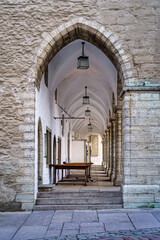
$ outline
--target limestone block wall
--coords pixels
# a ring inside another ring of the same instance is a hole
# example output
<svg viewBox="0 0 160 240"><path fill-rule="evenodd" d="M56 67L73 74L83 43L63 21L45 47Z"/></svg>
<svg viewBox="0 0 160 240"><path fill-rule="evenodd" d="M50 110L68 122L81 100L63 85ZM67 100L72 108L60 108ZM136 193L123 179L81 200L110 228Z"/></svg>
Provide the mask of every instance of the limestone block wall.
<svg viewBox="0 0 160 240"><path fill-rule="evenodd" d="M150 91L147 91L147 87L140 89L143 91L133 91L125 93L123 100L123 113L122 111L123 121L122 120L123 127L122 134L124 139L123 144L124 172L123 198L124 202L124 207L139 207L160 206L160 126L160 92L158 86L155 89L151 86ZM151 91L154 89L155 91Z"/></svg>
<svg viewBox="0 0 160 240"><path fill-rule="evenodd" d="M1 50L0 61L1 59L0 96L0 191L0 205L1 209L14 208L26 210L33 208L34 201L35 149L35 86L32 74L36 60L37 53L43 40L44 33L49 33L53 31L62 24L74 19L74 18L81 17L92 22L98 23L106 29L113 32L113 34L119 38L125 47L125 50L131 55L134 66L132 70L132 76L138 80L141 79L159 80L159 75L160 64L158 39L159 35L159 20L160 4L159 0L125 1L99 0L75 1L63 1L59 0L55 1L49 0L30 1L22 0L2 0L0 3L0 19L1 29L0 34ZM155 155L151 154L152 159L156 159L159 151L159 143L152 141L154 137L150 134L152 130L159 127L151 125L148 132L146 133L148 137L152 136L151 144L147 148L143 150L144 154L148 154L150 148L155 147L154 151ZM153 177L148 178L149 185L154 182L154 185L158 186L159 182L157 174L153 169ZM127 176L126 175L125 184L131 184L131 179L137 184L136 180ZM125 84L129 84L133 79L126 79ZM137 160L140 156L140 149L137 153ZM136 169L137 173L141 173L140 168ZM145 178L144 175L141 179L142 183ZM147 102L143 99L145 107ZM124 110L124 115L128 110ZM127 155L123 157L127 160ZM153 110L156 105L153 104ZM126 170L124 174L128 174Z"/></svg>

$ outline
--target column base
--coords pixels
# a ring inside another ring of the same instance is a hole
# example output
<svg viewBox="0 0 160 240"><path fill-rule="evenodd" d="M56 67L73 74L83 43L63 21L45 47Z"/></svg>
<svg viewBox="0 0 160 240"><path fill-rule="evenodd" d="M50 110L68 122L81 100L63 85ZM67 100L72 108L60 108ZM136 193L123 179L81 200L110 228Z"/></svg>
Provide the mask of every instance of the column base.
<svg viewBox="0 0 160 240"><path fill-rule="evenodd" d="M108 176L108 171L107 166L104 170L107 176Z"/></svg>
<svg viewBox="0 0 160 240"><path fill-rule="evenodd" d="M160 186L158 185L124 185L122 186L123 196L123 204L124 208L155 208L160 207Z"/></svg>
<svg viewBox="0 0 160 240"><path fill-rule="evenodd" d="M112 173L111 176L111 181L114 182L115 177L115 173Z"/></svg>
<svg viewBox="0 0 160 240"><path fill-rule="evenodd" d="M113 170L109 169L107 175L111 180L111 175L112 171Z"/></svg>
<svg viewBox="0 0 160 240"><path fill-rule="evenodd" d="M102 162L102 165L105 171L106 168L106 163L104 162Z"/></svg>
<svg viewBox="0 0 160 240"><path fill-rule="evenodd" d="M120 174L118 177L117 175L113 182L114 186L121 186L122 182L122 176Z"/></svg>

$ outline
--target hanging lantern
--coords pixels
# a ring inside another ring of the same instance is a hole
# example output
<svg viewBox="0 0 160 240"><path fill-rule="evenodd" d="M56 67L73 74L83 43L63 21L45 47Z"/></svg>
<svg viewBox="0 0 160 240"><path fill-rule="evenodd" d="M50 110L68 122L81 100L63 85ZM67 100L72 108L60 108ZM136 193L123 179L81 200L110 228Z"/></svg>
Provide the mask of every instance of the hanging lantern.
<svg viewBox="0 0 160 240"><path fill-rule="evenodd" d="M88 107L86 111L85 109L85 116L91 116L91 112Z"/></svg>
<svg viewBox="0 0 160 240"><path fill-rule="evenodd" d="M92 123L88 124L88 129L92 129L92 124L90 124Z"/></svg>
<svg viewBox="0 0 160 240"><path fill-rule="evenodd" d="M79 58L78 56L77 67L77 69L85 69L89 68L89 59L86 55L85 57L84 50L84 46L85 42L82 42L82 54Z"/></svg>
<svg viewBox="0 0 160 240"><path fill-rule="evenodd" d="M90 104L90 100L88 95L87 97L87 86L85 86L85 96L83 98L83 104Z"/></svg>
<svg viewBox="0 0 160 240"><path fill-rule="evenodd" d="M92 132L93 128L89 129L88 128L88 132Z"/></svg>
<svg viewBox="0 0 160 240"><path fill-rule="evenodd" d="M90 123L90 119L89 118L88 131L88 132L92 132L93 127L92 126L91 121Z"/></svg>

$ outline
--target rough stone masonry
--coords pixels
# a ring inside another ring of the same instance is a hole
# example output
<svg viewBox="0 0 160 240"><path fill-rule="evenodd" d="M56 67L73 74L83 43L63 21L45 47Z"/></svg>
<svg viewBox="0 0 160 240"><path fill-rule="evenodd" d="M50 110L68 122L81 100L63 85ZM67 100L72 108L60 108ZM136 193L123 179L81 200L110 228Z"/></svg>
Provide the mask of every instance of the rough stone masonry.
<svg viewBox="0 0 160 240"><path fill-rule="evenodd" d="M0 105L0 208L3 210L7 209L28 210L33 209L35 198L35 188L34 184L35 166L35 80L32 75L35 69L35 65L37 62L38 50L42 47L44 33L49 34L65 23L78 18L77 23L83 19L94 23L104 27L107 31L111 31L121 42L124 49L130 56L133 65L132 70L128 68L128 72L132 72L131 76L123 78L123 84L121 93L122 103L122 122L123 182L122 186L124 207L141 207L156 206L160 207L160 70L160 46L159 42L160 34L159 28L160 4L160 0L134 0L88 0L84 1L80 0L74 0L70 1L60 0L55 1L49 0L44 1L42 0L1 0L0 5L0 22L1 26L0 37L1 50Z"/></svg>

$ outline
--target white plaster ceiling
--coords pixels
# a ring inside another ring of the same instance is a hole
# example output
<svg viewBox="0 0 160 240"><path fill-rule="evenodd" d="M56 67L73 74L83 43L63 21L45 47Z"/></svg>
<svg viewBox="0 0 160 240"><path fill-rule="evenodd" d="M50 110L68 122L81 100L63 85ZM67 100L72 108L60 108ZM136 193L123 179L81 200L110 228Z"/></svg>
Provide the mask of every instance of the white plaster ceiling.
<svg viewBox="0 0 160 240"><path fill-rule="evenodd" d="M106 123L109 116L109 109L112 113L112 96L114 92L115 102L117 98L117 72L115 68L108 58L96 47L88 42L85 42L85 50L84 48L85 55L89 57L89 68L85 70L77 69L77 58L81 55L82 49L81 41L84 41L79 39L69 44L60 51L56 55L49 64L49 90L54 93L56 88L58 93L58 103L71 115L75 117L84 117L85 111L88 106L91 111L91 121L93 125L93 130L98 133L102 135L106 128ZM87 132L88 118L84 120L72 120L73 131L77 132L83 135ZM88 96L90 96L90 105L82 105L82 99L85 94L85 85L88 89Z"/></svg>

